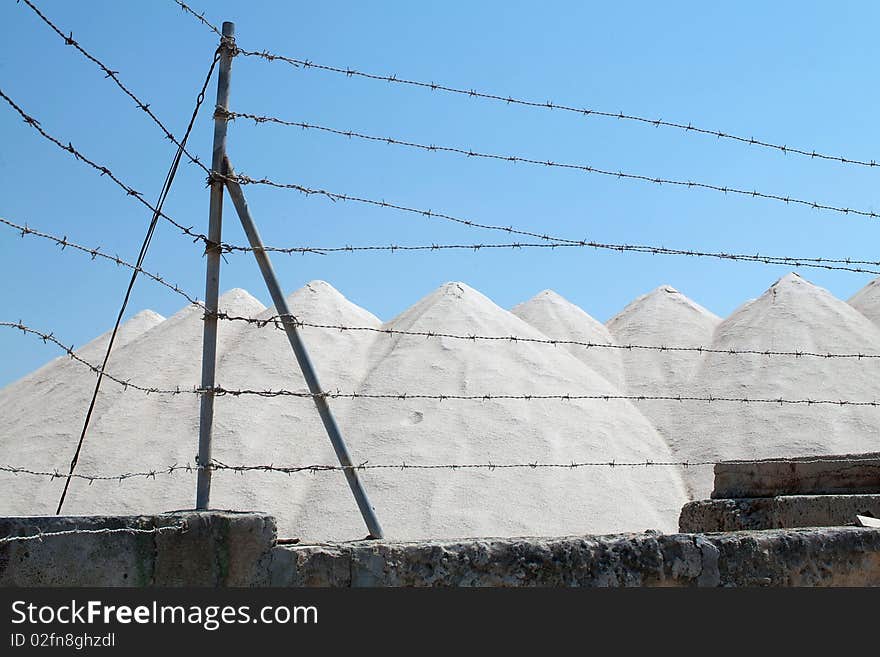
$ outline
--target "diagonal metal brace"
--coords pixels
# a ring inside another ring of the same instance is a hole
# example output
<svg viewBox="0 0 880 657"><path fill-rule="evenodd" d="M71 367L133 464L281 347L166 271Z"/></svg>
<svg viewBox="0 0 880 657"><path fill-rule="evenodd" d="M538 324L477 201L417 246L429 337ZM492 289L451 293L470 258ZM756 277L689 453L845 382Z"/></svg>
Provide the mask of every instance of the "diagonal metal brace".
<svg viewBox="0 0 880 657"><path fill-rule="evenodd" d="M256 226L251 215L241 187L236 180L232 166L227 156L224 161L226 175L224 179L226 187L249 241L269 292L309 389L312 394L320 416L358 505L369 532L368 538L378 539L383 537L383 531L356 471L345 443L326 399L307 351L299 335L294 318L290 311Z"/></svg>

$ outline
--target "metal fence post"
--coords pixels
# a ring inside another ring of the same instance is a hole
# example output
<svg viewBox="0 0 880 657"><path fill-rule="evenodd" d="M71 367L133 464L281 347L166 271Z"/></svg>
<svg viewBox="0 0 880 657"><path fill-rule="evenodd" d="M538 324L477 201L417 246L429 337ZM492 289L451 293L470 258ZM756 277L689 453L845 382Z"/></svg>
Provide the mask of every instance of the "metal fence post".
<svg viewBox="0 0 880 657"><path fill-rule="evenodd" d="M368 538L381 539L384 535L374 509L360 480L336 421L325 397L307 350L298 333L295 321L291 313L246 202L241 186L236 182L233 167L227 161L225 168L228 175L226 186L246 234L289 341L325 428L369 532Z"/></svg>
<svg viewBox="0 0 880 657"><path fill-rule="evenodd" d="M203 510L208 508L210 496L211 474L211 445L213 422L217 332L217 321L222 232L222 210L224 186L222 177L212 177L210 184L210 200L208 242L206 248L206 276L205 303L206 311L204 319L201 383L200 415L196 509ZM214 135L211 171L225 176L225 168L228 100L235 30L234 23L224 22L222 26L221 55L219 66L216 108L214 115Z"/></svg>

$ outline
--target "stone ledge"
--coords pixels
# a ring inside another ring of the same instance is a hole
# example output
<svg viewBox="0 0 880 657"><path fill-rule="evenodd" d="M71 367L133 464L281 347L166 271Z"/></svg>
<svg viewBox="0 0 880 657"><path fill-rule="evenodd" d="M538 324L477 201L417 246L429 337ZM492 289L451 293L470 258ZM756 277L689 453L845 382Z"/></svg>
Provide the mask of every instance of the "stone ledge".
<svg viewBox="0 0 880 657"><path fill-rule="evenodd" d="M688 503L682 509L679 520L679 530L683 532L712 532L824 526L840 526L854 524L856 514L880 517L880 494L860 495L803 495L734 499L720 499L704 500Z"/></svg>
<svg viewBox="0 0 880 657"><path fill-rule="evenodd" d="M0 536L22 536L72 530L130 529L149 530L184 524L187 530L152 533L119 532L109 533L83 533L45 537L41 540L17 541L0 543L0 586L243 586L266 583L266 562L276 534L274 517L262 514L210 511L206 512L178 512L152 516L12 517L0 518Z"/></svg>
<svg viewBox="0 0 880 657"><path fill-rule="evenodd" d="M0 518L0 536L23 536L69 529L154 529L186 522L186 532L134 533L128 532L64 535L35 540L0 543L0 586L314 586L337 587L390 586L572 586L595 587L648 586L880 586L880 529L839 527L669 535L654 533L548 538L497 538L415 542L373 541L315 545L275 545L275 521L268 515L224 512L183 512L156 516L57 518Z"/></svg>
<svg viewBox="0 0 880 657"><path fill-rule="evenodd" d="M880 585L880 530L839 527L710 534L639 534L554 538L482 539L412 543L376 542L278 547L273 550L271 583L276 586L320 586L343 587L376 586L571 586L598 587L645 586L857 586Z"/></svg>
<svg viewBox="0 0 880 657"><path fill-rule="evenodd" d="M711 495L712 499L731 499L765 497L772 497L784 495L831 495L880 494L880 453L867 453L866 454L821 456L797 458L785 461L773 460L741 462L731 461L717 463L714 468L714 489Z"/></svg>

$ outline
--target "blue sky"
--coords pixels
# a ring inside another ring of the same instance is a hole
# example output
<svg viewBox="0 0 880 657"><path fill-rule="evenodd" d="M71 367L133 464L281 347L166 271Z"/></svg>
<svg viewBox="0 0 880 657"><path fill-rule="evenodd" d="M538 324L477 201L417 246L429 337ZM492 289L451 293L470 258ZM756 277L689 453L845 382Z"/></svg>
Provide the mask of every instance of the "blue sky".
<svg viewBox="0 0 880 657"><path fill-rule="evenodd" d="M328 64L553 102L678 121L852 158L879 160L876 78L878 5L870 2L608 3L576 2L192 2L214 22L235 21L240 46ZM229 127L229 154L239 172L429 209L479 221L591 240L707 250L880 260L875 219L835 214L769 201L404 148L240 120ZM231 109L403 139L740 187L873 211L880 210L879 170L818 161L697 135L614 120L499 104L240 57L233 64ZM287 292L319 277L386 320L448 280L463 280L506 308L550 287L604 322L632 299L661 284L669 284L723 316L789 271L784 267L701 259L572 250L278 256L274 263ZM4 0L0 7L6 42L0 60L0 87L48 130L103 164L152 201L158 193L174 150L142 112L92 65L50 31L26 5ZM177 135L182 132L216 45L215 36L168 0L140 2L42 0L37 6L115 71ZM134 260L149 219L148 212L110 183L43 140L4 104L0 109L0 216ZM127 282L129 272L0 227L0 275L3 281L3 319L23 322L78 346L111 327ZM265 188L245 187L266 243L281 246L505 242L502 236L394 212ZM145 265L202 298L205 266L199 247L162 222ZM0 386L13 381L59 354L54 348L5 328L0 334ZM208 199L201 170L182 164L165 211L183 223L206 231ZM223 266L221 288L243 287L268 304L256 265L247 255L231 255ZM169 316L185 301L143 278L136 287L128 315L146 307ZM871 279L868 275L801 269L802 275L846 299ZM214 85L189 143L207 162L210 157ZM224 241L246 243L227 202Z"/></svg>

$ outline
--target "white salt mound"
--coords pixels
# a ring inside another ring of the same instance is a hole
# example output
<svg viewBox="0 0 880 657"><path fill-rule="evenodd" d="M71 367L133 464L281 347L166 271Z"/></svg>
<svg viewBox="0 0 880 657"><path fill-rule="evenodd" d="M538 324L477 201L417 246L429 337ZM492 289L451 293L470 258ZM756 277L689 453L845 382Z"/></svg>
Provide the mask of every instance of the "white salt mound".
<svg viewBox="0 0 880 657"><path fill-rule="evenodd" d="M711 343L715 329L721 320L717 316L668 285L663 285L635 300L607 323L608 329L620 345L641 345L675 347L706 346ZM687 394L690 382L701 361L700 353L635 349L620 352L627 381L626 389L629 394L651 396L674 396ZM679 402L646 401L638 403L639 408L651 421L668 442L674 438L672 433L682 409Z"/></svg>
<svg viewBox="0 0 880 657"><path fill-rule="evenodd" d="M273 464L277 465L334 464L338 462L311 398L242 396L217 398L214 457L227 464ZM362 523L347 534L336 531L338 520L329 514L325 496L338 495L345 499L349 511L356 508L344 477L341 473L302 474L290 476L275 473L240 475L218 470L215 475L216 504L237 508L247 499L248 508L271 510L277 517L282 533L304 537L363 537ZM262 328L251 325L243 330L235 345L223 352L220 361L227 388L308 390L284 331L270 327ZM379 334L367 331L341 331L305 327L300 330L323 390L354 391L367 372L369 351ZM301 321L317 324L380 328L381 322L375 316L349 301L325 281L313 281L286 298L291 311ZM348 400L332 400L331 405L343 434L348 438L354 431L347 419ZM269 308L257 317L268 318L276 314L275 308ZM314 527L305 520L311 513L319 519Z"/></svg>
<svg viewBox="0 0 880 657"><path fill-rule="evenodd" d="M796 358L554 346L524 342L487 342L381 333L379 329L525 337L601 343L880 354L880 286L873 282L847 303L791 274L723 321L666 285L634 301L605 326L549 290L507 312L464 283L447 283L386 324L321 281L314 281L288 297L292 312L303 322L360 329L300 328L324 390L373 394L446 395L664 395L804 399L880 400L880 363L875 359ZM329 400L356 464L556 463L626 461L701 461L875 451L880 434L880 416L874 408L847 406L628 401L393 399ZM706 497L711 489L711 467L598 467L571 469L367 469L360 473L389 539L600 533L656 528L674 532L681 505L691 497ZM104 382L77 472L102 475L156 470L191 463L197 450L199 399L195 394L149 395ZM96 378L89 369L64 356L0 390L0 464L66 473ZM211 506L273 513L282 534L312 541L361 538L366 531L342 473L236 473L215 471ZM337 462L311 398L220 396L215 403L214 457L226 465L317 465ZM108 371L139 385L190 390L200 382L202 313L190 305L166 320L146 310L122 326ZM226 388L307 390L284 331L240 322L220 323L217 383ZM151 513L194 506L195 473L107 482L72 481L65 513ZM64 481L0 472L0 515L53 514ZM268 318L276 314L241 289L223 294L219 307L232 315ZM99 364L108 338L105 333L77 353Z"/></svg>
<svg viewBox="0 0 880 657"><path fill-rule="evenodd" d="M679 473L670 468L612 469L602 467L581 469L468 471L428 470L369 470L363 475L390 536L409 538L466 535L549 535L565 533L607 532L654 527L669 531L675 528L677 513L685 497ZM510 463L664 459L671 453L663 440L633 405L623 401L449 401L415 400L359 400L350 411L353 458L374 463ZM616 394L617 388L565 350L527 343L493 346L464 340L398 336L376 342L370 370L360 390L371 395L401 392L438 395L558 394L565 390L588 394ZM463 283L447 283L385 326L404 331L438 331L447 333L539 337L544 335ZM332 516L348 535L358 527L358 517L340 482L333 490ZM316 527L327 499L312 504Z"/></svg>
<svg viewBox="0 0 880 657"><path fill-rule="evenodd" d="M125 391L112 381L104 381L78 465L78 473L115 474L136 471L162 470L173 464L193 463L198 441L198 398L195 394L151 395L132 390ZM114 351L107 371L146 387L193 389L200 383L202 325L202 311L192 304ZM3 462L37 469L66 471L77 443L94 380L90 379L87 385L78 384L67 398L39 399L39 406L30 406L30 413L38 417L47 409L50 419L41 431L24 435L11 428L7 412L0 416ZM186 474L156 480L137 478L122 483L72 480L64 510L71 514L117 513L150 513L193 506L193 480ZM37 492L19 484L27 479L19 477L13 486L5 479L2 513L15 514L54 513L64 481L45 482ZM233 290L221 296L220 307L231 314L252 315L263 310L263 305L243 290ZM222 353L235 339L243 324L229 321L220 333L218 349ZM16 397L28 405L35 402L30 393ZM218 371L218 382L222 383L222 369Z"/></svg>
<svg viewBox="0 0 880 657"><path fill-rule="evenodd" d="M876 450L880 433L880 416L875 408L849 406L754 404L719 403L683 405L669 439L677 456L687 460L715 460L746 458L764 458L865 452ZM791 273L775 283L761 297L740 307L716 329L713 349L744 349L819 352L880 353L880 329L852 307L797 275ZM757 355L706 354L689 389L696 396L803 399L858 400L880 399L880 364L874 359L773 358ZM695 498L707 497L712 487L712 468L689 468L684 472Z"/></svg>
<svg viewBox="0 0 880 657"><path fill-rule="evenodd" d="M64 355L0 390L0 464L51 472L57 469L66 472L80 434L86 411L96 383L96 376L88 367ZM56 481L22 475L11 479L14 475L4 474L1 478L3 493L0 497L0 514L54 513L60 491ZM121 350L162 322L163 317L152 311L142 311L120 326L107 371L112 374L125 371L125 360L119 358ZM97 366L102 362L110 335L108 331L75 351L78 356ZM121 387L106 380L93 413L93 418L100 418L125 393Z"/></svg>
<svg viewBox="0 0 880 657"><path fill-rule="evenodd" d="M670 286L664 285L636 299L608 322L607 327L619 344L655 345L673 347L706 345L711 342L714 331L721 320L715 315ZM685 352L665 352L633 349L623 351L622 356L629 391L634 394L663 394L659 392L680 389L691 377L699 363L692 354Z"/></svg>
<svg viewBox="0 0 880 657"><path fill-rule="evenodd" d="M545 334L548 338L605 345L615 345L614 339L606 327L575 305L551 290L545 290L529 300L514 307L510 312ZM578 345L563 345L562 347L621 390L625 389L624 369L620 351L603 347L591 348Z"/></svg>
<svg viewBox="0 0 880 657"><path fill-rule="evenodd" d="M876 324L880 324L880 279L874 279L854 295L847 303L853 307L869 319Z"/></svg>

